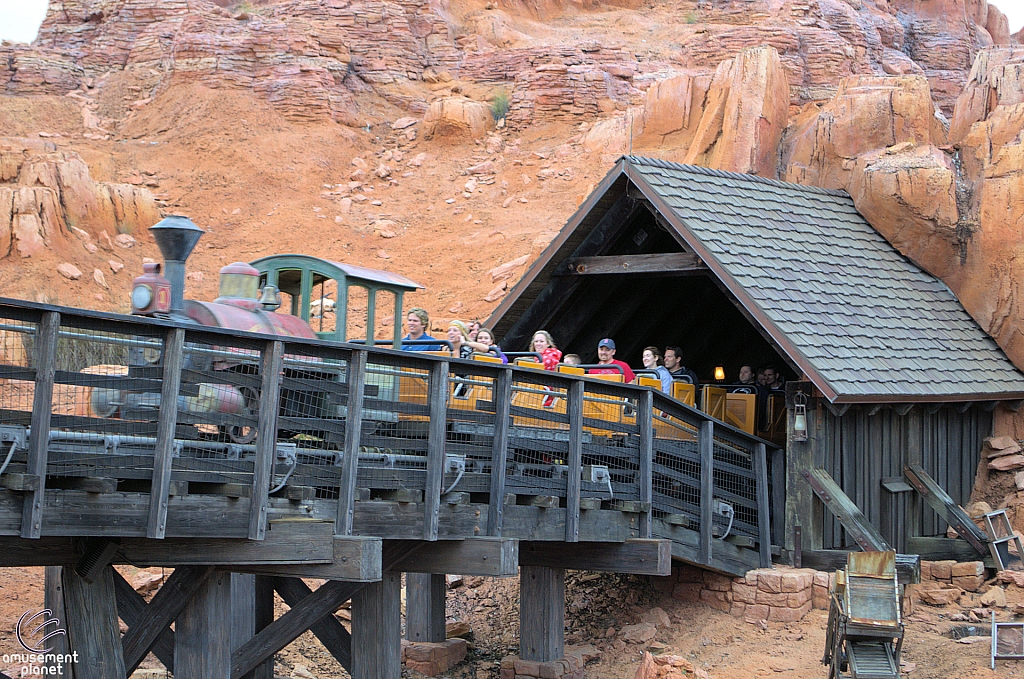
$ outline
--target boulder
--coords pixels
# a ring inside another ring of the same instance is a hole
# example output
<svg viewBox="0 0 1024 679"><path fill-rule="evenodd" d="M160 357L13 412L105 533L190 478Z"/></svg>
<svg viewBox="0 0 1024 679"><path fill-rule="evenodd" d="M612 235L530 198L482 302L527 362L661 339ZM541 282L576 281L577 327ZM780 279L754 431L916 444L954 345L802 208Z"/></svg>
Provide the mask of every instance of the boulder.
<svg viewBox="0 0 1024 679"><path fill-rule="evenodd" d="M692 142L683 159L683 163L700 164L722 170L757 174L773 178L777 177L777 149L787 124L789 101L789 86L786 72L775 48L767 46L743 50L733 59L719 64L709 87L705 105Z"/></svg>
<svg viewBox="0 0 1024 679"><path fill-rule="evenodd" d="M919 597L924 603L935 606L942 606L958 602L963 592L959 587L949 586L939 586L937 587L919 588L917 591Z"/></svg>
<svg viewBox="0 0 1024 679"><path fill-rule="evenodd" d="M494 121L489 108L486 104L463 97L453 96L439 99L429 105L423 119L422 129L425 139L461 141L483 138L488 129L492 129Z"/></svg>
<svg viewBox="0 0 1024 679"><path fill-rule="evenodd" d="M1024 455L1012 455L996 458L990 461L987 466L989 470L1006 471L1024 468Z"/></svg>
<svg viewBox="0 0 1024 679"><path fill-rule="evenodd" d="M642 119L642 135L635 135L637 145L665 149L689 146L700 120L711 78L708 74L681 74L654 82L646 91Z"/></svg>
<svg viewBox="0 0 1024 679"><path fill-rule="evenodd" d="M856 160L861 155L873 150L888 149L904 142L917 146L944 143L944 130L936 120L928 80L922 76L852 76L841 80L834 98L819 109L808 109L795 119L787 135L787 141L782 151L785 180L836 189L845 189L849 186Z"/></svg>
<svg viewBox="0 0 1024 679"><path fill-rule="evenodd" d="M672 625L671 621L667 613L661 607L655 607L641 614L641 622L651 623L658 627L671 627Z"/></svg>
<svg viewBox="0 0 1024 679"><path fill-rule="evenodd" d="M650 622L643 622L635 625L627 625L621 629L620 636L624 641L632 643L644 643L649 641L655 637L657 633L657 629L656 625Z"/></svg>
<svg viewBox="0 0 1024 679"><path fill-rule="evenodd" d="M8 187L0 186L0 258L16 253L19 257L27 258L52 245L55 239L62 239L67 230L58 196L52 189L41 187Z"/></svg>
<svg viewBox="0 0 1024 679"><path fill-rule="evenodd" d="M658 670L652 654L645 651L642 657L641 663L633 679L658 679Z"/></svg>
<svg viewBox="0 0 1024 679"><path fill-rule="evenodd" d="M966 84L956 101L950 126L949 139L950 143L958 143L966 137L974 124L985 120L997 106L1009 106L1024 102L1024 47L994 47L981 50L975 58Z"/></svg>
<svg viewBox="0 0 1024 679"><path fill-rule="evenodd" d="M77 280L81 278L82 272L72 264L65 262L57 266L57 272L62 276L70 280Z"/></svg>
<svg viewBox="0 0 1024 679"><path fill-rule="evenodd" d="M935 146L907 144L870 151L857 157L849 174L847 189L860 213L893 245L917 264L944 278L956 275L960 244L957 232L958 217L955 170L949 157Z"/></svg>

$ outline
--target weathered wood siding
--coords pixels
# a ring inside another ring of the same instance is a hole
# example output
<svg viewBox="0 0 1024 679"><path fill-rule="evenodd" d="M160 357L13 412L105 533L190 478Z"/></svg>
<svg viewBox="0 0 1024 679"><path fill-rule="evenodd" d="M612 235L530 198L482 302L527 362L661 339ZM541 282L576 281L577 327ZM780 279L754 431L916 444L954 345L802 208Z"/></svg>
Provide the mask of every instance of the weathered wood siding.
<svg viewBox="0 0 1024 679"><path fill-rule="evenodd" d="M848 495L897 550L905 550L908 530L915 522L911 515L912 493L889 494L882 486L883 479L902 476L904 464L919 460L929 474L961 505L968 501L978 465L983 439L991 434L992 413L981 404L975 404L962 413L957 405L951 406L916 405L902 416L893 408L883 408L869 416L874 406L853 406L839 418L823 407L821 414L821 429L815 433L820 439L821 463ZM823 547L827 549L845 548L854 544L834 517L826 511L824 524ZM924 506L919 533L925 535L943 535L946 527L929 508ZM890 503L891 507L885 511L883 503Z"/></svg>

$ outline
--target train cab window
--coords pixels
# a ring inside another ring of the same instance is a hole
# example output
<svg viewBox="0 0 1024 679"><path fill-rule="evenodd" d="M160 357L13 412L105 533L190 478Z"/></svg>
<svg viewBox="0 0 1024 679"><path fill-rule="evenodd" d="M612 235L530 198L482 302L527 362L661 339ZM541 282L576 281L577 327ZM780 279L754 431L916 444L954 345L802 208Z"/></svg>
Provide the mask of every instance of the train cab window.
<svg viewBox="0 0 1024 679"><path fill-rule="evenodd" d="M301 316L303 306L302 301L302 270L287 270L278 271L278 286L281 298L281 305L278 309L277 313L284 313L296 316ZM267 283L266 274L262 274L260 282L261 289Z"/></svg>
<svg viewBox="0 0 1024 679"><path fill-rule="evenodd" d="M374 300L374 338L378 340L391 339L394 334L395 313L397 298L394 292L379 289L375 291Z"/></svg>
<svg viewBox="0 0 1024 679"><path fill-rule="evenodd" d="M337 329L338 282L332 278L327 277L314 272L312 282L309 323L313 330L322 338L334 339Z"/></svg>
<svg viewBox="0 0 1024 679"><path fill-rule="evenodd" d="M347 291L346 330L346 337L349 341L367 339L367 317L369 294L369 289L363 285L350 284Z"/></svg>

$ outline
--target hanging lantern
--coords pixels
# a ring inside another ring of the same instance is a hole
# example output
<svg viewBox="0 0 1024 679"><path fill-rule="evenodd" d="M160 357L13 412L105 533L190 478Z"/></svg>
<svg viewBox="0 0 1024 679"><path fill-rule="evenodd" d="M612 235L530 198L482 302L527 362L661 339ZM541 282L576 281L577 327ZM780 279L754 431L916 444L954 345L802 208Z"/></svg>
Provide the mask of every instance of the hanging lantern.
<svg viewBox="0 0 1024 679"><path fill-rule="evenodd" d="M798 442L807 441L808 436L806 407L808 399L806 394L802 392L797 392L794 398L794 410L793 431L792 440Z"/></svg>
<svg viewBox="0 0 1024 679"><path fill-rule="evenodd" d="M724 381L725 377L725 372L723 366L716 366L714 370L714 377L716 381Z"/></svg>

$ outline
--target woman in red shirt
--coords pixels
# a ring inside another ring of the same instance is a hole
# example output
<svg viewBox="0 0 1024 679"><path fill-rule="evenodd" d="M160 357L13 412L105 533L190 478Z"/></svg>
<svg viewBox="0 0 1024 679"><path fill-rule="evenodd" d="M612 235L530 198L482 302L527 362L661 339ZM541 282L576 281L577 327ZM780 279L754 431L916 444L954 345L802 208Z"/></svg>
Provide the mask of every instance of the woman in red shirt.
<svg viewBox="0 0 1024 679"><path fill-rule="evenodd" d="M530 345L530 351L539 353L545 370L552 371L556 370L559 363L562 357L562 352L556 348L553 338L546 330L538 330L534 335Z"/></svg>

